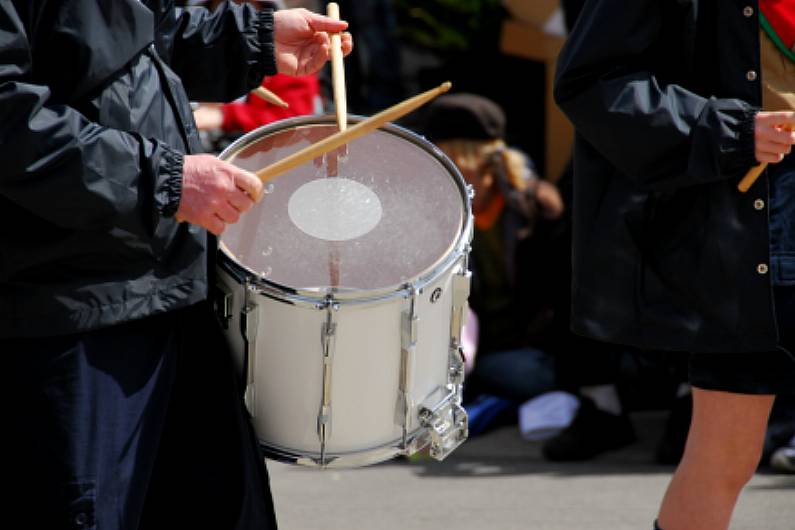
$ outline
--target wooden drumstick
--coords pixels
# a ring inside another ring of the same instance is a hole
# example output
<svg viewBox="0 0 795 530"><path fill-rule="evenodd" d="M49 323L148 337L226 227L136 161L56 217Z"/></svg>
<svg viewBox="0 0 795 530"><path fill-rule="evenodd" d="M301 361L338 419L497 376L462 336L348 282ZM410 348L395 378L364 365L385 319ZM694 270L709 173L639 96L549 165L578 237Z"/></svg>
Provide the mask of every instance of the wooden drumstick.
<svg viewBox="0 0 795 530"><path fill-rule="evenodd" d="M345 77L341 39L341 35L337 33L330 34L331 46L331 64L333 91L333 97L335 106L337 122L339 130L343 131L347 129L347 107L345 81ZM340 20L339 6L336 2L332 2L327 5L327 16L335 20Z"/></svg>
<svg viewBox="0 0 795 530"><path fill-rule="evenodd" d="M341 37L340 33L332 33L330 37L331 50L330 48L333 95L337 123L339 131L345 131L347 127L347 105L345 83L345 76L342 50ZM338 287L340 283L340 250L337 243L329 240L328 268L329 272L329 283L331 287ZM339 5L331 1L327 6L327 16L335 20L340 20ZM329 171L338 172L337 162L333 167L329 164Z"/></svg>
<svg viewBox="0 0 795 530"><path fill-rule="evenodd" d="M766 168L768 164L767 162L763 162L758 165L751 168L737 185L738 190L743 193L747 192L754 183L759 177Z"/></svg>
<svg viewBox="0 0 795 530"><path fill-rule="evenodd" d="M452 86L449 81L437 87L403 101L376 114L356 124L344 131L337 132L266 167L256 171L256 175L265 183L275 177L300 165L316 158L377 129L388 122L396 120L449 90Z"/></svg>
<svg viewBox="0 0 795 530"><path fill-rule="evenodd" d="M282 99L277 95L271 91L261 86L255 89L250 92L268 102L278 106L282 108L289 108L289 104Z"/></svg>

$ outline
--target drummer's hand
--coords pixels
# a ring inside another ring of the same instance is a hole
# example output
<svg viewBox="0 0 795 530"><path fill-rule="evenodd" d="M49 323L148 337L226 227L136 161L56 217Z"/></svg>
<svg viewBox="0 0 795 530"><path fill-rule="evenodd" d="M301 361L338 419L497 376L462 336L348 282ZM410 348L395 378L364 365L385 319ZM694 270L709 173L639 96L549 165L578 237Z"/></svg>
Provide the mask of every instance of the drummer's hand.
<svg viewBox="0 0 795 530"><path fill-rule="evenodd" d="M293 76L305 75L318 71L330 57L330 42L329 33L335 33L344 31L348 25L346 21L338 21L302 8L279 10L274 13L274 38L277 69L281 73ZM342 33L341 38L343 55L348 55L353 47L352 36L348 33Z"/></svg>
<svg viewBox="0 0 795 530"><path fill-rule="evenodd" d="M182 191L179 207L176 214L177 220L184 221L201 226L216 235L222 234L227 224L237 222L241 213L246 212L262 195L262 182L256 175L209 155L200 154L184 156Z"/></svg>
<svg viewBox="0 0 795 530"><path fill-rule="evenodd" d="M791 132L795 127L795 112L785 111L778 111L774 112L758 112L755 119L755 152L756 158L759 162L778 163L791 151L791 147L795 142L795 133Z"/></svg>

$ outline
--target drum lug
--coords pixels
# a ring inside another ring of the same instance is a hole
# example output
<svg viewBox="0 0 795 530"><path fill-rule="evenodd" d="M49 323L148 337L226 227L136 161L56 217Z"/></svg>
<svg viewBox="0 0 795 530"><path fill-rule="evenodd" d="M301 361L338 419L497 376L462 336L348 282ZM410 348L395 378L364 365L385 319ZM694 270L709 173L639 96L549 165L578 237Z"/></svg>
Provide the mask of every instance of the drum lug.
<svg viewBox="0 0 795 530"><path fill-rule="evenodd" d="M460 386L452 390L447 387L438 387L423 403L419 408L418 417L421 426L427 429L430 437L430 456L441 461L466 440L468 436L468 420L466 411L461 405L461 397Z"/></svg>
<svg viewBox="0 0 795 530"><path fill-rule="evenodd" d="M408 310L402 312L401 340L402 348L406 349L415 348L417 340L417 331L419 319L417 312L417 298L419 293L415 287L411 286L409 289L409 306Z"/></svg>
<svg viewBox="0 0 795 530"><path fill-rule="evenodd" d="M336 332L337 326L335 315L340 306L332 297L328 296L325 302L326 319L321 325L321 342L323 359L322 380L322 393L320 406L317 419L317 430L321 448L320 461L321 466L326 466L326 445L331 436L331 423L332 415L331 394L332 372L333 358L336 346Z"/></svg>
<svg viewBox="0 0 795 530"><path fill-rule="evenodd" d="M256 402L254 378L255 372L256 350L256 342L259 325L259 309L256 300L256 291L252 286L247 283L245 287L245 303L241 312L241 331L245 341L245 352L246 356L245 363L245 385L244 401L252 418L256 417Z"/></svg>
<svg viewBox="0 0 795 530"><path fill-rule="evenodd" d="M462 264L462 270L453 276L452 281L452 286L453 290L452 297L452 304L451 327L450 331L451 339L451 350L458 350L461 346L461 336L467 304L467 300L470 293L471 279L472 273Z"/></svg>
<svg viewBox="0 0 795 530"><path fill-rule="evenodd" d="M414 404L411 394L411 375L417 339L417 332L419 319L417 311L418 289L411 284L406 287L409 297L409 308L401 313L401 354L398 395L396 414L396 422L402 429L402 447L407 449L409 442L409 427L411 419L411 413L414 408Z"/></svg>

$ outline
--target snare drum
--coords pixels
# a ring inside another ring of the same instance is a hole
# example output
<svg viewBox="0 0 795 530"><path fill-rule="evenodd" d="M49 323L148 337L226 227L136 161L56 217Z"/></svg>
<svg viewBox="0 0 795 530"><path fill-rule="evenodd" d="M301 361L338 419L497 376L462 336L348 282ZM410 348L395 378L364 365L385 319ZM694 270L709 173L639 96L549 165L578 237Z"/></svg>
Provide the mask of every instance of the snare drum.
<svg viewBox="0 0 795 530"><path fill-rule="evenodd" d="M310 466L361 466L413 453L429 444L431 455L441 460L467 437L467 418L461 403L463 360L460 351L462 320L469 291L468 253L472 230L470 193L453 163L425 139L392 124L348 144L346 153L337 152L287 172L266 184L266 196L222 235L218 258L217 304L235 360L246 386L245 399L259 441L269 457ZM219 157L247 170L257 170L337 131L333 118L303 117L279 122L246 134Z"/></svg>

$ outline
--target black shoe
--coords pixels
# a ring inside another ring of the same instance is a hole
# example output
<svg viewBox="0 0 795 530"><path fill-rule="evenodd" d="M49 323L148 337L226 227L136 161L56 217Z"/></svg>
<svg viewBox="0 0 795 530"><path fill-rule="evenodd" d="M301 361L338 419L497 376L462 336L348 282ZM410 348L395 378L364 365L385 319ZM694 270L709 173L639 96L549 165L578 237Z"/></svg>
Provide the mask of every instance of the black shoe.
<svg viewBox="0 0 795 530"><path fill-rule="evenodd" d="M780 448L773 452L770 461L770 465L773 469L784 473L795 474L795 447L791 446Z"/></svg>
<svg viewBox="0 0 795 530"><path fill-rule="evenodd" d="M547 460L560 462L565 461L581 461L590 459L604 452L624 447L636 441L636 437L633 426L626 415L616 415L597 409L592 401L586 398L581 398L580 406L570 426L565 429L559 434L545 442L542 447L542 454Z"/></svg>
<svg viewBox="0 0 795 530"><path fill-rule="evenodd" d="M660 464L667 465L678 465L683 454L689 430L692 414L692 396L688 395L676 399L672 407L666 423L663 435L655 451L655 461Z"/></svg>

